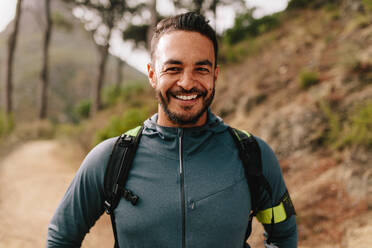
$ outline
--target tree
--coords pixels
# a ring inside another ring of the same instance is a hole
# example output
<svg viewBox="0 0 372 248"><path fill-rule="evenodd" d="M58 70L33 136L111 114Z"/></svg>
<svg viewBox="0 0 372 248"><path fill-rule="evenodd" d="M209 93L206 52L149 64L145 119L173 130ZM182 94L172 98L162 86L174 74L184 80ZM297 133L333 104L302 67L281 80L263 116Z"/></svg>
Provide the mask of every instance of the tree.
<svg viewBox="0 0 372 248"><path fill-rule="evenodd" d="M202 0L190 0L186 1L182 0L175 0L174 3L177 8L185 8L191 11L194 11L200 13L204 15L208 12L212 12L214 20L215 20L215 27L214 27L216 30L217 14L217 7L220 6L229 6L233 7L238 10L241 11L246 9L245 1L243 0L212 0L208 1Z"/></svg>
<svg viewBox="0 0 372 248"><path fill-rule="evenodd" d="M86 28L92 33L99 55L98 72L96 81L93 92L93 104L91 110L91 114L93 115L102 108L101 92L103 87L106 69L107 59L109 55L110 41L114 29L120 29L120 25L123 20L126 13L131 13L137 10L137 6L133 7L129 6L125 0L103 0L99 1L95 0L63 0L66 2L71 3L80 8L83 13L89 13L88 17L94 15L94 18L87 18L87 15L83 14L78 18L85 23Z"/></svg>
<svg viewBox="0 0 372 248"><path fill-rule="evenodd" d="M116 87L116 92L120 92L121 88L121 85L123 80L123 76L122 69L123 71L124 61L119 57L117 57L117 71L116 84L115 89Z"/></svg>
<svg viewBox="0 0 372 248"><path fill-rule="evenodd" d="M51 7L50 4L50 0L45 0L45 13L46 21L44 37L43 52L43 68L41 74L41 100L39 116L40 119L45 119L47 116L47 109L48 103L47 101L49 81L49 47L52 31L52 26L53 24L50 11Z"/></svg>
<svg viewBox="0 0 372 248"><path fill-rule="evenodd" d="M149 5L150 9L150 23L146 33L147 35L146 39L147 49L150 50L151 48L151 39L153 35L154 31L154 27L156 26L158 19L157 21L158 13L156 7L157 0L151 0Z"/></svg>
<svg viewBox="0 0 372 248"><path fill-rule="evenodd" d="M8 119L8 123L9 123L13 110L12 93L13 95L13 66L14 56L16 49L17 39L19 28L20 19L22 11L22 0L18 0L15 19L13 32L10 35L8 41L8 45L7 68L6 73L5 96L5 107L6 115Z"/></svg>

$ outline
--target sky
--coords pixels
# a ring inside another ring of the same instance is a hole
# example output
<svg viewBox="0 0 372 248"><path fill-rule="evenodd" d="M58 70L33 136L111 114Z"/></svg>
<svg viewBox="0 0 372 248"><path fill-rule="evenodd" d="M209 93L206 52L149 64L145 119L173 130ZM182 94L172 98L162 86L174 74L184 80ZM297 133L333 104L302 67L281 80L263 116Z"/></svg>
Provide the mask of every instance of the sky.
<svg viewBox="0 0 372 248"><path fill-rule="evenodd" d="M120 57L128 63L144 73L146 72L146 65L150 59L148 54L146 51L134 50L133 45L127 42L123 43L120 38L120 34L114 33L113 36L110 53ZM288 0L245 0L248 7L256 7L255 16L257 17L280 11L286 8ZM17 0L0 0L0 33L7 25L14 17ZM225 8L217 9L217 31L220 32L232 26L234 19L234 11L230 8ZM160 13L164 15L169 15L174 13L174 8L169 4L168 0L157 0L157 8Z"/></svg>

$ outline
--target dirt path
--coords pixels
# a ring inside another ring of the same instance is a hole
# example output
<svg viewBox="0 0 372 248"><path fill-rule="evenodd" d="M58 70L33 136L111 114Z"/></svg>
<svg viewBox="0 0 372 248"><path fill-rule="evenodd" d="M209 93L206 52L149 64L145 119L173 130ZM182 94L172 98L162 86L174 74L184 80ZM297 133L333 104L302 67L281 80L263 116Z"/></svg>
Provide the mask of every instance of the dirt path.
<svg viewBox="0 0 372 248"><path fill-rule="evenodd" d="M68 150L66 147L55 141L32 141L21 146L4 158L0 158L0 248L37 247L45 247L45 243L48 224L57 206L74 175L82 159L81 153L77 152L72 149ZM113 240L110 222L106 215L98 221L98 222L88 235L83 243L83 247L113 247Z"/></svg>
<svg viewBox="0 0 372 248"><path fill-rule="evenodd" d="M45 243L48 224L63 195L74 175L84 155L78 148L51 140L52 141L36 141L25 143L4 158L0 158L0 248L37 247L45 247ZM302 212L302 219L299 223L300 238L306 236L310 237L300 241L299 248L317 247L326 248L330 247L365 248L372 248L372 240L370 236L372 229L372 211L362 210L359 215L357 205L347 208L342 196L332 193L332 187L338 184L333 183L337 177L338 167L323 161L320 172L315 165L310 166L313 173L323 175L315 177L310 176L310 172L302 169L287 176L287 182L292 185L292 196L297 205L298 210ZM107 215L103 215L84 240L83 247L113 247L113 236L110 221ZM335 215L328 220L310 222L320 227L320 233L307 233L304 223L318 216L327 216L331 214ZM333 194L322 200L323 204L311 205L307 199L310 193L314 190L318 192L330 192ZM254 247L262 247L262 228L258 228L257 222L249 242ZM338 244L327 245L327 242L318 240L323 232L326 236L339 234ZM338 214L336 210L342 207L346 208ZM346 218L350 213L354 216ZM302 183L296 182L298 178ZM309 220L304 217L309 216Z"/></svg>

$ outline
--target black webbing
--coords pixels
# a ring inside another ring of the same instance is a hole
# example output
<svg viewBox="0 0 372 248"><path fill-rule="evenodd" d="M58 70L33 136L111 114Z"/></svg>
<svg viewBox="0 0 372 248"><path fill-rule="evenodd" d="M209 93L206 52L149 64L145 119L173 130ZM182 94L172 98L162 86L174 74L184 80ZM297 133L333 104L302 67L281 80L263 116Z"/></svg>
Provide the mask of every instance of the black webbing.
<svg viewBox="0 0 372 248"><path fill-rule="evenodd" d="M245 241L250 235L252 231L252 222L253 218L257 213L261 207L259 200L261 198L262 188L264 188L268 192L272 205L272 191L270 186L267 180L263 175L262 170L262 164L261 151L257 141L252 135L248 135L240 130L234 129L230 127L229 130L234 140L236 146L239 152L239 156L241 160L243 165L246 178L248 183L251 196L252 209L250 214L246 232L246 236ZM250 247L246 242L245 243L245 247Z"/></svg>
<svg viewBox="0 0 372 248"><path fill-rule="evenodd" d="M115 218L114 214L114 210L117 206L122 196L129 201L134 205L136 204L139 198L132 192L124 188L128 177L129 173L139 142L142 133L143 127L141 127L135 138L131 136L125 134L120 136L117 140L112 151L106 172L105 177L105 195L106 199L104 204L106 212L110 214L111 220L115 241L114 248L119 248Z"/></svg>

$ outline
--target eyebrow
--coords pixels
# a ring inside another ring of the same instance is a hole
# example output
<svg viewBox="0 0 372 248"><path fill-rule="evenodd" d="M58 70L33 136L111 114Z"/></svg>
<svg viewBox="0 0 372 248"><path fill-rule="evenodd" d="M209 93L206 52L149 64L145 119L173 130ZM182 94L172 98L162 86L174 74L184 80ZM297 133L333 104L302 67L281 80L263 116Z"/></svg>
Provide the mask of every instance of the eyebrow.
<svg viewBox="0 0 372 248"><path fill-rule="evenodd" d="M212 62L206 59L207 60L203 60L195 63L195 65L207 65L211 67L212 67Z"/></svg>
<svg viewBox="0 0 372 248"><path fill-rule="evenodd" d="M173 59L170 59L166 61L165 60L164 65L174 64L181 65L184 64L181 61ZM199 66L202 65L206 65L212 67L212 62L207 59L205 60L199 61L194 64Z"/></svg>
<svg viewBox="0 0 372 248"><path fill-rule="evenodd" d="M173 64L181 65L184 64L180 61L172 59L170 59L166 61L165 60L164 65Z"/></svg>

